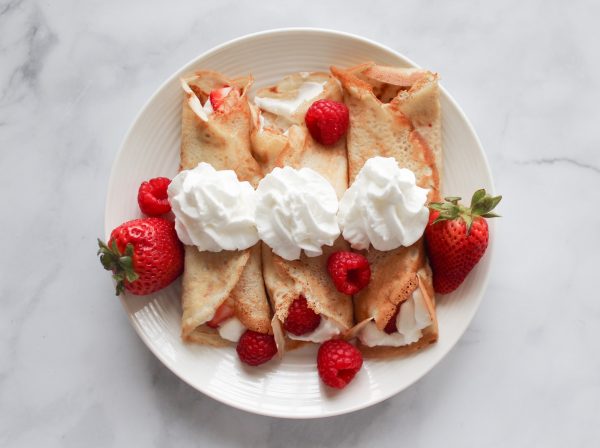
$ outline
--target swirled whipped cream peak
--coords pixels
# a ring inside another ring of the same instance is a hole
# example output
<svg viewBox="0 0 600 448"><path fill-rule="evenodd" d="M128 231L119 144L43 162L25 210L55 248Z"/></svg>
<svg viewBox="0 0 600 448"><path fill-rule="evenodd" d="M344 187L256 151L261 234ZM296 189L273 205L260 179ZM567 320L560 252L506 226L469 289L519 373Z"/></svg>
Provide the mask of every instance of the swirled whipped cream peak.
<svg viewBox="0 0 600 448"><path fill-rule="evenodd" d="M194 169L181 171L171 182L168 188L168 197L175 216L175 227L179 238L185 245L195 245L201 251L219 252L223 250L241 250L251 247L259 241L255 221L256 200L255 191L249 183L239 181L235 172L231 170L216 171L212 165L202 162Z"/></svg>
<svg viewBox="0 0 600 448"><path fill-rule="evenodd" d="M417 186L414 173L408 169L400 168L395 158L373 157L366 162L351 186L344 194L339 204L338 219L343 236L354 249L367 249L370 244L377 250L385 251L395 249L401 246L410 246L422 236L429 218L429 210L426 206L428 190Z"/></svg>
<svg viewBox="0 0 600 448"><path fill-rule="evenodd" d="M340 230L336 218L338 203L336 192L326 179L310 168L295 169L288 166L282 168L277 167L260 181L257 191L256 222L260 239L272 248L273 252L287 260L298 260L303 250L308 257L321 256L323 244L331 246L340 234Z"/></svg>

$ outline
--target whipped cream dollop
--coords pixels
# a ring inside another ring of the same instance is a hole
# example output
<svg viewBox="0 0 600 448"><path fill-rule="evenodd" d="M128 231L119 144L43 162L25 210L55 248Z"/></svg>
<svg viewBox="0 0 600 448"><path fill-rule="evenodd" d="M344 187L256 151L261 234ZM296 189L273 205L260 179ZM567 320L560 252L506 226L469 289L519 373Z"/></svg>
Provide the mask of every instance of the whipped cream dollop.
<svg viewBox="0 0 600 448"><path fill-rule="evenodd" d="M390 334L378 329L374 321L371 321L360 331L358 336L362 343L370 347L377 346L392 346L396 347L410 344L418 341L422 336L422 330L426 328L432 324L432 320L428 310L421 290L418 287L406 301L402 303L396 321L397 332Z"/></svg>
<svg viewBox="0 0 600 448"><path fill-rule="evenodd" d="M223 250L241 250L251 247L259 241L255 222L256 194L250 183L239 181L234 171L230 170L217 171L210 164L202 162L194 169L181 171L171 182L168 188L168 196L175 218L175 229L180 240L187 245L196 245L200 251L219 252Z"/></svg>
<svg viewBox="0 0 600 448"><path fill-rule="evenodd" d="M268 112L285 119L289 122L293 122L293 116L304 102L309 101L321 94L324 88L322 83L306 81L299 85L296 97L281 98L265 97L254 97L254 103L262 110ZM265 121L261 121L261 129L265 125ZM271 125L267 121L266 125Z"/></svg>
<svg viewBox="0 0 600 448"><path fill-rule="evenodd" d="M343 328L338 324L332 320L322 316L318 327L310 333L298 336L288 332L287 334L290 339L319 343L324 342L338 335L342 332Z"/></svg>
<svg viewBox="0 0 600 448"><path fill-rule="evenodd" d="M272 248L273 252L287 260L299 259L302 250L310 257L322 255L322 245L332 245L339 235L340 231L336 218L338 203L335 191L330 183L322 176L310 168L303 168L299 170L287 166L283 168L277 167L261 180L257 189L256 222L259 238Z"/></svg>
<svg viewBox="0 0 600 448"><path fill-rule="evenodd" d="M237 317L231 317L222 323L218 328L219 335L224 339L234 342L238 342L242 334L246 331L246 327L242 323Z"/></svg>
<svg viewBox="0 0 600 448"><path fill-rule="evenodd" d="M400 168L394 158L374 157L366 162L351 186L344 194L339 204L338 221L344 237L354 249L367 249L371 243L375 249L383 251L391 250L403 246L410 246L421 237L428 221L429 211L426 206L428 190L417 186L414 173L408 169Z"/></svg>

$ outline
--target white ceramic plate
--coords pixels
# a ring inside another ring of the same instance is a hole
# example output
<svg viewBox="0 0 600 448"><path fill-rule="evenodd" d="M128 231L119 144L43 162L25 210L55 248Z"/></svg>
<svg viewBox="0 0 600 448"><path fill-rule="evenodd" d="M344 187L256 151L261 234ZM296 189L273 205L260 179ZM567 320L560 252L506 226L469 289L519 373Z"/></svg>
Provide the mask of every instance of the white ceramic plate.
<svg viewBox="0 0 600 448"><path fill-rule="evenodd" d="M478 307L486 286L491 256L490 250L457 292L438 300L439 343L413 356L383 361L366 361L362 370L344 391L330 391L320 383L316 370L316 347L308 347L287 354L281 362L272 361L258 368L246 368L241 365L233 348L220 349L183 344L180 339L180 282L150 297L122 296L122 303L136 331L149 348L168 368L194 388L222 402L247 411L265 415L295 418L313 418L347 413L375 404L405 389L434 367L452 348L466 329ZM105 221L106 234L123 222L140 216L136 200L137 187L143 180L158 176L173 177L177 172L179 163L181 90L178 79L182 75L201 68L220 71L232 77L252 73L256 81L255 88L273 84L284 75L299 71L327 70L330 65L349 66L372 60L383 65L416 66L397 52L371 41L344 33L313 29L285 29L264 32L243 37L215 48L200 56L175 73L155 93L135 120L113 165L107 198ZM442 90L444 167L443 172L443 189L446 193L470 198L472 192L481 186L493 191L492 179L485 156L478 140L467 119L446 91Z"/></svg>

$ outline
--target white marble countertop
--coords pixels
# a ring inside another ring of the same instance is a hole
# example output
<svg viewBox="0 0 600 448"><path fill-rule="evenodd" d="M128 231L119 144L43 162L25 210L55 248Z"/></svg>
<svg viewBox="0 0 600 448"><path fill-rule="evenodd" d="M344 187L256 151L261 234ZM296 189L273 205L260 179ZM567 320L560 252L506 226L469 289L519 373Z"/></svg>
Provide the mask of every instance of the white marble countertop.
<svg viewBox="0 0 600 448"><path fill-rule="evenodd" d="M0 338L0 447L234 446L424 446L598 446L600 437L600 300L595 285L600 265L600 135L598 124L600 97L599 6L590 2L458 2L386 1L358 2L233 2L215 1L156 2L104 0L100 2L4 0L0 2L0 136L2 243ZM111 163L136 113L166 77L196 55L219 43L250 32L286 26L326 27L363 35L393 47L419 63L442 74L444 84L470 117L486 149L499 193L504 194L492 278L484 302L462 341L435 369L407 391L376 406L349 415L313 421L289 421L256 416L227 407L191 389L156 360L133 331L96 258L96 237L103 234L103 206Z"/></svg>

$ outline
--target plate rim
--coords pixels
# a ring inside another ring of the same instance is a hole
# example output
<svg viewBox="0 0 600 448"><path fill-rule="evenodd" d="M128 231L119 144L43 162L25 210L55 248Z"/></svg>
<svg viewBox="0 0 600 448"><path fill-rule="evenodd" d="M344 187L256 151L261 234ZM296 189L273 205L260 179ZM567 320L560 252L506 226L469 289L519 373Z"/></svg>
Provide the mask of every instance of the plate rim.
<svg viewBox="0 0 600 448"><path fill-rule="evenodd" d="M483 275L481 292L474 301L474 305L467 319L467 324L453 343L449 345L439 359L420 376L407 383L404 387L365 401L339 410L329 410L312 415L283 414L263 409L258 409L247 406L227 397L219 396L211 391L198 388L189 381L185 377L171 362L158 351L127 310L124 294L119 296L120 301L132 326L139 337L150 351L166 367L181 380L193 389L221 403L249 413L270 417L292 419L313 419L330 417L347 414L376 405L407 389L425 376L438 365L464 336L481 304L489 283L495 243L495 225L492 221L488 249L486 254L490 267ZM237 37L210 48L182 65L162 82L145 102L129 126L111 165L105 200L104 215L104 230L105 238L109 238L111 230L108 223L109 199L119 164L137 123L164 88L191 66L195 65L197 61L245 40L266 36L293 33L304 33L319 34L329 37L342 37L377 47L382 50L390 53L416 68L421 67L398 51L371 39L348 32L325 28L313 27L282 27L255 32ZM440 83L440 89L458 113L475 142L482 156L485 173L489 180L489 194L495 194L495 186L487 155L473 126L463 110L453 97Z"/></svg>

